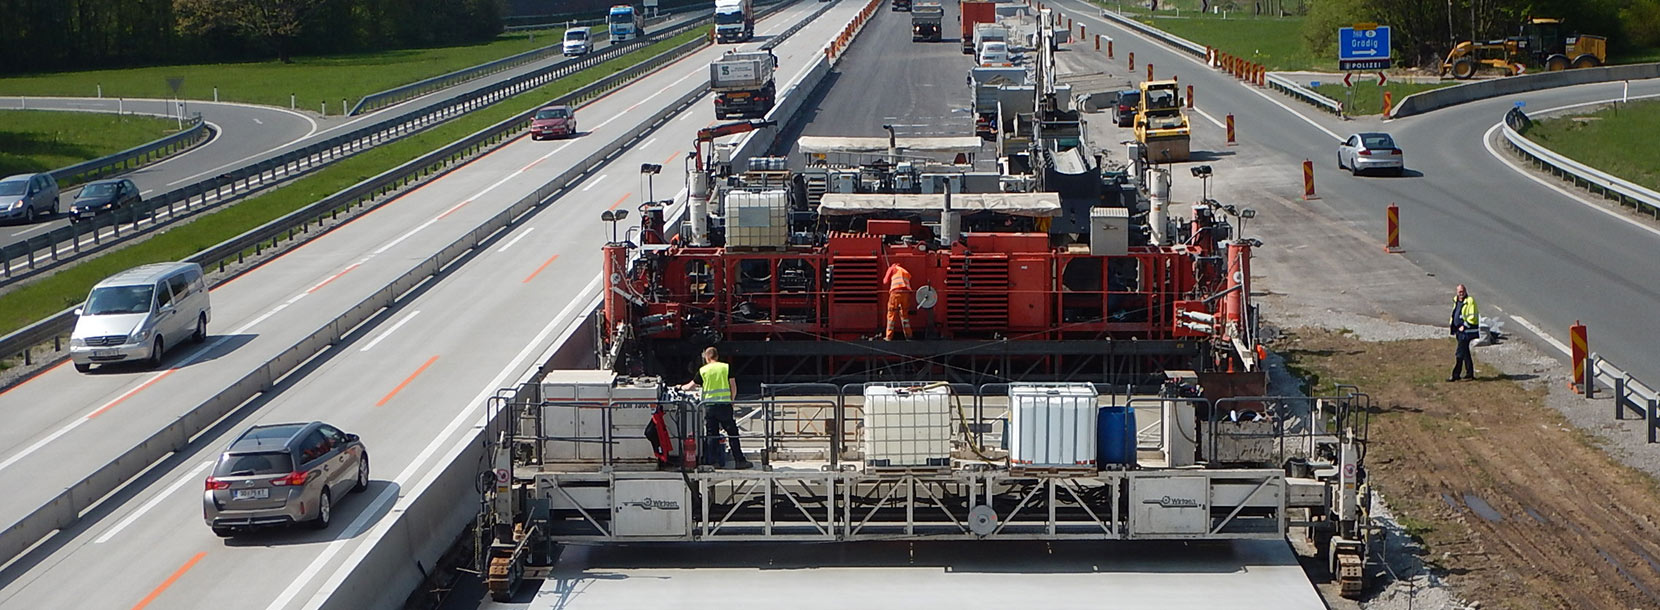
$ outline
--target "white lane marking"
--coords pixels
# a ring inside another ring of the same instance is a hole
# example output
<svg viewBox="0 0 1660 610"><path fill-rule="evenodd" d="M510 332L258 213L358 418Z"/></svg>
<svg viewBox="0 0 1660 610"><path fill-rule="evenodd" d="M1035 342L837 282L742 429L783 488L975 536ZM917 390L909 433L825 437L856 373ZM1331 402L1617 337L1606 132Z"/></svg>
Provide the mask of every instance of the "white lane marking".
<svg viewBox="0 0 1660 610"><path fill-rule="evenodd" d="M1201 116L1217 127L1225 129L1225 124L1202 110L1195 106L1194 111Z"/></svg>
<svg viewBox="0 0 1660 610"><path fill-rule="evenodd" d="M4 460L0 462L0 470L7 468L67 433L90 420L86 415L82 415L66 425ZM97 412L94 410L89 412Z"/></svg>
<svg viewBox="0 0 1660 610"><path fill-rule="evenodd" d="M530 227L513 238L498 249L497 252L504 252L527 235L535 230L535 227Z"/></svg>
<svg viewBox="0 0 1660 610"><path fill-rule="evenodd" d="M608 177L608 174L602 174L598 177L588 181L588 184L580 191L586 192L603 181Z"/></svg>
<svg viewBox="0 0 1660 610"><path fill-rule="evenodd" d="M45 229L51 228L51 224L38 224L33 227L12 234L13 237L21 236Z"/></svg>
<svg viewBox="0 0 1660 610"><path fill-rule="evenodd" d="M215 462L205 461L187 473L180 477L176 481L93 541L95 545L105 543L156 506L164 499L177 491L186 484L196 480L200 473Z"/></svg>
<svg viewBox="0 0 1660 610"><path fill-rule="evenodd" d="M421 312L417 310L412 312L376 337L370 342L360 349L360 352L367 352L404 325L416 317Z"/></svg>
<svg viewBox="0 0 1660 610"><path fill-rule="evenodd" d="M1184 52L1172 49L1163 43L1152 39L1134 30L1129 29L1090 14L1086 11L1083 15L1097 22L1126 32L1152 45L1172 51L1173 55L1205 70L1210 71L1215 71L1199 58L1188 56ZM1242 89L1249 91L1281 108L1336 140L1342 139L1338 134L1321 125L1310 117L1306 116L1260 90L1247 86Z"/></svg>
<svg viewBox="0 0 1660 610"><path fill-rule="evenodd" d="M1556 339L1535 324L1525 318L1513 314L1511 318L1546 341L1553 347L1563 353L1571 355L1571 351L1567 346Z"/></svg>
<svg viewBox="0 0 1660 610"><path fill-rule="evenodd" d="M257 118L252 119L256 124L263 125L263 121Z"/></svg>
<svg viewBox="0 0 1660 610"><path fill-rule="evenodd" d="M652 137L645 142L640 146L643 148L649 148L656 142L656 138Z"/></svg>
<svg viewBox="0 0 1660 610"><path fill-rule="evenodd" d="M486 399L535 352L536 347L556 330L568 324L578 308L592 299L588 295L597 291L600 277L596 276L580 294L533 339L484 388L410 463L394 480L394 484L384 488L370 505L342 531L340 538L330 543L266 609L281 610L296 598L334 557L349 543L358 539L371 521L380 517L381 507L396 497L396 490L404 490L415 473L424 468L443 443L465 426L477 426L473 419L478 416L474 406ZM348 566L359 561L385 534L391 523L397 520L397 510L378 520L375 531L363 539L347 562ZM347 569L336 571L307 603L307 607L319 606L326 597L345 577ZM419 494L417 489L404 496ZM429 482L423 479L422 486Z"/></svg>
<svg viewBox="0 0 1660 610"><path fill-rule="evenodd" d="M238 328L230 333L234 335L243 333L254 326L260 323L286 308L304 297L309 293L302 292L294 297Z"/></svg>
<svg viewBox="0 0 1660 610"><path fill-rule="evenodd" d="M1526 177L1563 195L1573 201L1660 237L1660 229L1626 216L1623 212L1613 210L1585 198L1582 193L1576 193L1557 183L1534 174L1494 148L1493 143L1494 133L1504 126L1502 122L1496 123L1483 134L1483 145L1489 154L1519 174ZM1605 100L1568 105L1537 111L1541 114L1553 111L1611 102L1616 100ZM1632 96L1631 99L1654 97L1660 97L1660 93L1641 96Z"/></svg>
<svg viewBox="0 0 1660 610"><path fill-rule="evenodd" d="M694 117L695 115L691 113L687 113L680 119L678 120L683 121L688 120Z"/></svg>
<svg viewBox="0 0 1660 610"><path fill-rule="evenodd" d="M141 191L141 196L143 196L151 194L155 190L153 189L149 189Z"/></svg>

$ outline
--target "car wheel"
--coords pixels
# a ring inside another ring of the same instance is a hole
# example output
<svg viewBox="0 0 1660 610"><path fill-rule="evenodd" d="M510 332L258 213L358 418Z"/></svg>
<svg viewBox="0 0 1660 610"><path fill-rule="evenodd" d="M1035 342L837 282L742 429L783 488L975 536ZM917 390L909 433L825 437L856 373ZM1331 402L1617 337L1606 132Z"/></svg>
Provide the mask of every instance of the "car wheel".
<svg viewBox="0 0 1660 610"><path fill-rule="evenodd" d="M33 224L36 220L36 214L33 207L29 205L25 210L24 220L25 224Z"/></svg>
<svg viewBox="0 0 1660 610"><path fill-rule="evenodd" d="M87 373L91 371L92 365L89 363L74 363L74 367L76 371L82 373Z"/></svg>
<svg viewBox="0 0 1660 610"><path fill-rule="evenodd" d="M161 368L165 351L164 339L158 335L153 342L151 352L147 361L152 368Z"/></svg>
<svg viewBox="0 0 1660 610"><path fill-rule="evenodd" d="M226 527L210 527L215 535L222 538L229 538L234 536L236 532L234 529Z"/></svg>
<svg viewBox="0 0 1660 610"><path fill-rule="evenodd" d="M205 314L199 314L195 331L192 336L192 342L199 344L205 342L207 336L207 332Z"/></svg>
<svg viewBox="0 0 1660 610"><path fill-rule="evenodd" d="M360 493L367 490L369 478L369 459L366 453L365 453L359 463L356 485L351 490L355 493Z"/></svg>
<svg viewBox="0 0 1660 610"><path fill-rule="evenodd" d="M1338 153L1336 161L1338 170L1345 169L1341 153Z"/></svg>
<svg viewBox="0 0 1660 610"><path fill-rule="evenodd" d="M326 487L321 493L319 497L318 514L317 518L311 522L312 528L320 530L327 529L331 522L332 516L332 508L330 496Z"/></svg>

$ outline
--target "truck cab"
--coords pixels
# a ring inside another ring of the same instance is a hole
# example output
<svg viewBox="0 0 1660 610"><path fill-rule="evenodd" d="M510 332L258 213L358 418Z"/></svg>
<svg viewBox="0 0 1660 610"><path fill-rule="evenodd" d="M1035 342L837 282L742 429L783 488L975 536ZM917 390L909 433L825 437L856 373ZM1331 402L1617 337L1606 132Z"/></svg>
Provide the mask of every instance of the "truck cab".
<svg viewBox="0 0 1660 610"><path fill-rule="evenodd" d="M714 18L717 43L732 43L751 40L754 30L752 0L716 0Z"/></svg>
<svg viewBox="0 0 1660 610"><path fill-rule="evenodd" d="M613 42L625 42L640 37L643 33L643 19L639 11L633 5L617 5L610 8L607 18L610 38Z"/></svg>
<svg viewBox="0 0 1660 610"><path fill-rule="evenodd" d="M566 56L574 56L588 54L592 49L590 27L573 27L565 31L562 44L562 53Z"/></svg>

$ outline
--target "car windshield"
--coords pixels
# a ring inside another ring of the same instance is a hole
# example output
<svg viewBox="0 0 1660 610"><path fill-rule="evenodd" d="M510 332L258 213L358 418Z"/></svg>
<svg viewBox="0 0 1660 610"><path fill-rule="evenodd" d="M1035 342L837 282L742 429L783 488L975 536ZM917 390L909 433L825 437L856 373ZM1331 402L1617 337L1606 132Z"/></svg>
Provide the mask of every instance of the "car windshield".
<svg viewBox="0 0 1660 610"><path fill-rule="evenodd" d="M117 187L117 183L94 183L83 188L79 195L81 197L103 197L112 195L116 193Z"/></svg>
<svg viewBox="0 0 1660 610"><path fill-rule="evenodd" d="M611 13L608 18L608 22L614 24L628 24L632 22L633 18L632 13Z"/></svg>
<svg viewBox="0 0 1660 610"><path fill-rule="evenodd" d="M150 285L136 285L134 286L112 286L93 289L89 297L84 311L85 315L102 315L144 313L150 311L154 288Z"/></svg>
<svg viewBox="0 0 1660 610"><path fill-rule="evenodd" d="M569 115L567 110L562 108L542 109L535 116L536 119L563 119L568 117Z"/></svg>
<svg viewBox="0 0 1660 610"><path fill-rule="evenodd" d="M290 473L293 469L292 458L287 452L261 452L223 455L216 466L213 475L217 477L240 476L252 476Z"/></svg>
<svg viewBox="0 0 1660 610"><path fill-rule="evenodd" d="M27 188L28 180L12 180L0 182L0 196L14 196L24 194Z"/></svg>
<svg viewBox="0 0 1660 610"><path fill-rule="evenodd" d="M1365 148L1370 149L1384 149L1396 147L1391 137L1386 134L1376 133L1374 134L1362 134L1362 140Z"/></svg>
<svg viewBox="0 0 1660 610"><path fill-rule="evenodd" d="M580 42L588 40L588 33L585 31L567 31L564 40L571 42Z"/></svg>
<svg viewBox="0 0 1660 610"><path fill-rule="evenodd" d="M715 24L739 24L743 23L743 13L739 10L735 10L730 12L716 12L714 18Z"/></svg>

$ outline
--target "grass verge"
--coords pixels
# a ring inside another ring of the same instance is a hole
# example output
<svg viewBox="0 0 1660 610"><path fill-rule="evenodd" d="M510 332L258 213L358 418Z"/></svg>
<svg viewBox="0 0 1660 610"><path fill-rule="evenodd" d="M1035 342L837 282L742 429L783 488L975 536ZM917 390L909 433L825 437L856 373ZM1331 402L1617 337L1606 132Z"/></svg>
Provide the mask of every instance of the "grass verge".
<svg viewBox="0 0 1660 610"><path fill-rule="evenodd" d="M354 105L363 96L560 42L562 29L504 33L488 43L343 55L300 57L288 65L277 61L160 66L31 75L0 79L0 95L94 97L101 87L103 97L171 98L168 78L183 79L178 97L200 100L212 100L217 87L219 100L289 107L291 94L296 95L298 109L316 111L321 101L328 104L329 114L339 113L342 98Z"/></svg>
<svg viewBox="0 0 1660 610"><path fill-rule="evenodd" d="M1348 91L1340 84L1323 83L1314 89L1319 93L1337 101L1344 102L1347 114L1351 116L1373 115L1382 113L1383 91L1391 92L1394 104L1398 106L1403 99L1413 93L1452 86L1457 83L1406 83L1392 81L1380 88L1374 80L1356 81L1353 90L1353 99L1348 98Z"/></svg>
<svg viewBox="0 0 1660 610"><path fill-rule="evenodd" d="M1660 190L1660 101L1640 101L1603 109L1587 115L1543 119L1534 123L1525 133L1530 140L1575 160L1652 189Z"/></svg>
<svg viewBox="0 0 1660 610"><path fill-rule="evenodd" d="M700 28L647 47L454 120L413 136L359 153L294 182L166 230L146 240L83 261L43 279L0 296L0 335L8 334L82 301L94 283L120 270L146 263L177 260L201 251L296 210L460 138L501 121L679 45L707 34Z"/></svg>
<svg viewBox="0 0 1660 610"><path fill-rule="evenodd" d="M1256 17L1231 15L1225 20L1220 15L1196 14L1192 16L1139 18L1142 22L1198 44L1214 47L1224 52L1262 64L1274 71L1309 70L1336 70L1336 59L1315 58L1305 47L1302 36L1303 19L1299 17Z"/></svg>
<svg viewBox="0 0 1660 610"><path fill-rule="evenodd" d="M177 131L177 121L138 115L112 115L96 113L23 110L0 110L0 176L15 174L50 171L122 151L160 138Z"/></svg>

